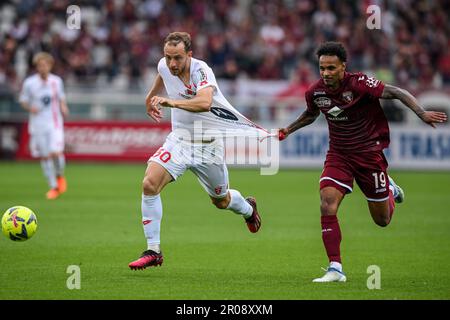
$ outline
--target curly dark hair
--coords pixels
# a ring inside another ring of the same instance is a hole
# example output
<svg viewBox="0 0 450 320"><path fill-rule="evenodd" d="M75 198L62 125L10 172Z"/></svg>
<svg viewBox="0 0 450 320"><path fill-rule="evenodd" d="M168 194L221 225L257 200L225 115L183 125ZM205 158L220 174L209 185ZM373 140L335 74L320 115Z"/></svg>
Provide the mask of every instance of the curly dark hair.
<svg viewBox="0 0 450 320"><path fill-rule="evenodd" d="M316 53L318 58L323 55L332 56L337 56L340 60L342 62L346 62L347 60L347 54L346 50L342 44L342 43L337 42L333 42L329 41L331 42L326 42L321 45L318 49Z"/></svg>

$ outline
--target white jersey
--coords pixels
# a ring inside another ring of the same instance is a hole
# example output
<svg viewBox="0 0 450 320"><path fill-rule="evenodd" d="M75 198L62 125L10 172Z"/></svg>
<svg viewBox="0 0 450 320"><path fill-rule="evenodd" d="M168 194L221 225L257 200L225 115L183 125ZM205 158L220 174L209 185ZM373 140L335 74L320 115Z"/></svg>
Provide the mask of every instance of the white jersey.
<svg viewBox="0 0 450 320"><path fill-rule="evenodd" d="M202 89L208 87L214 87L213 98L210 112L192 112L173 107L171 111L172 130L184 129L188 131L192 137L194 133L194 124L201 121L202 134L206 130L218 130L233 135L233 130L247 131L253 131L253 134L259 134L266 131L252 122L239 113L225 98L219 88L214 74L211 68L203 61L191 57L190 72L190 80L189 85L184 84L182 80L177 76L172 75L165 61L163 57L158 64L158 72L162 78L169 98L174 99L189 99L194 98L197 92Z"/></svg>
<svg viewBox="0 0 450 320"><path fill-rule="evenodd" d="M50 130L63 130L63 119L61 111L60 101L66 98L65 97L63 82L60 77L53 74L49 74L47 80L44 81L38 73L25 79L19 99L20 102L24 102L33 107L37 108L39 110L36 114L30 113L28 127L30 134L39 133Z"/></svg>

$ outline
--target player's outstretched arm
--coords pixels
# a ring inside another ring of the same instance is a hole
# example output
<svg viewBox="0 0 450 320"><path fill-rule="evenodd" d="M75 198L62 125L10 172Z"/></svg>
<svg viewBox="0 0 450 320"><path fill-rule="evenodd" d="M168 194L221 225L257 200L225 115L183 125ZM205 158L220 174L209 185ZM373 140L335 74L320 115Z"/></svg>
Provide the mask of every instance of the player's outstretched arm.
<svg viewBox="0 0 450 320"><path fill-rule="evenodd" d="M60 106L62 114L64 118L67 118L69 114L69 109L65 99L61 99L60 102Z"/></svg>
<svg viewBox="0 0 450 320"><path fill-rule="evenodd" d="M149 116L157 122L159 122L162 117L162 113L159 106L153 106L151 102L152 98L156 96L161 93L164 87L164 84L162 78L159 73L157 74L152 87L148 93L145 100L146 105L147 115Z"/></svg>
<svg viewBox="0 0 450 320"><path fill-rule="evenodd" d="M290 134L305 126L306 126L312 123L316 120L320 113L320 111L319 110L309 111L311 110L307 110L301 114L297 119L286 128L283 128L279 129L279 139L280 141L285 139Z"/></svg>
<svg viewBox="0 0 450 320"><path fill-rule="evenodd" d="M187 99L177 100L171 99L155 96L151 99L151 105L155 107L159 105L163 107L177 108L192 112L206 112L210 111L212 103L214 88L212 87L207 87L198 91L195 97L191 99Z"/></svg>
<svg viewBox="0 0 450 320"><path fill-rule="evenodd" d="M435 123L441 123L447 121L447 115L443 112L431 111L427 111L422 108L419 104L416 98L410 93L407 90L390 85L386 84L383 91L381 98L386 99L398 99L409 108L415 112L420 119L434 128L436 128Z"/></svg>

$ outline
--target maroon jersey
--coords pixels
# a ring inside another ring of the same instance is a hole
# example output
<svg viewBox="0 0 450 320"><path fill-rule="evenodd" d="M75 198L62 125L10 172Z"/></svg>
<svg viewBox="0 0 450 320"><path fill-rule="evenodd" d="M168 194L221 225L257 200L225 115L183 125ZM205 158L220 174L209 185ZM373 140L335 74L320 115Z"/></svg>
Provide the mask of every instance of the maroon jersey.
<svg viewBox="0 0 450 320"><path fill-rule="evenodd" d="M312 111L318 109L323 113L327 120L329 129L330 145L330 150L338 151L359 152L381 150L388 147L389 143L389 128L386 118L379 102L381 96L385 85L380 81L374 78L370 78L362 73L346 73L343 80L339 88L333 90L327 87L321 79L312 85L305 94L308 110Z"/></svg>

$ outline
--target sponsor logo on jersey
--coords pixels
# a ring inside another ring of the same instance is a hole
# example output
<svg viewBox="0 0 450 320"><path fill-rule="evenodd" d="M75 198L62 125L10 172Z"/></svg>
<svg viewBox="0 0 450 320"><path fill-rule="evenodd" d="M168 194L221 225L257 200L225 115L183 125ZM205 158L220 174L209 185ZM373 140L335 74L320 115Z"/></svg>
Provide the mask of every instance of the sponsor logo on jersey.
<svg viewBox="0 0 450 320"><path fill-rule="evenodd" d="M331 99L326 97L321 97L314 99L314 103L320 108L330 107L331 105Z"/></svg>
<svg viewBox="0 0 450 320"><path fill-rule="evenodd" d="M342 93L342 98L343 98L345 102L350 103L353 101L353 93L350 91L346 91Z"/></svg>
<svg viewBox="0 0 450 320"><path fill-rule="evenodd" d="M200 79L199 78L200 82L199 80L199 86L202 86L208 83L207 79L207 75L205 71L203 69L199 69Z"/></svg>
<svg viewBox="0 0 450 320"><path fill-rule="evenodd" d="M313 95L315 96L318 95L324 95L327 93L324 91L314 91Z"/></svg>
<svg viewBox="0 0 450 320"><path fill-rule="evenodd" d="M334 107L327 112L329 114L333 116L333 117L337 117L338 115L344 111L345 110L340 109L340 108L336 106Z"/></svg>
<svg viewBox="0 0 450 320"><path fill-rule="evenodd" d="M348 117L346 116L342 117L333 117L327 118L331 121L347 121L348 119Z"/></svg>
<svg viewBox="0 0 450 320"><path fill-rule="evenodd" d="M218 117L229 120L237 121L239 120L237 116L235 115L230 111L226 109L222 108L215 107L211 107L211 112Z"/></svg>

